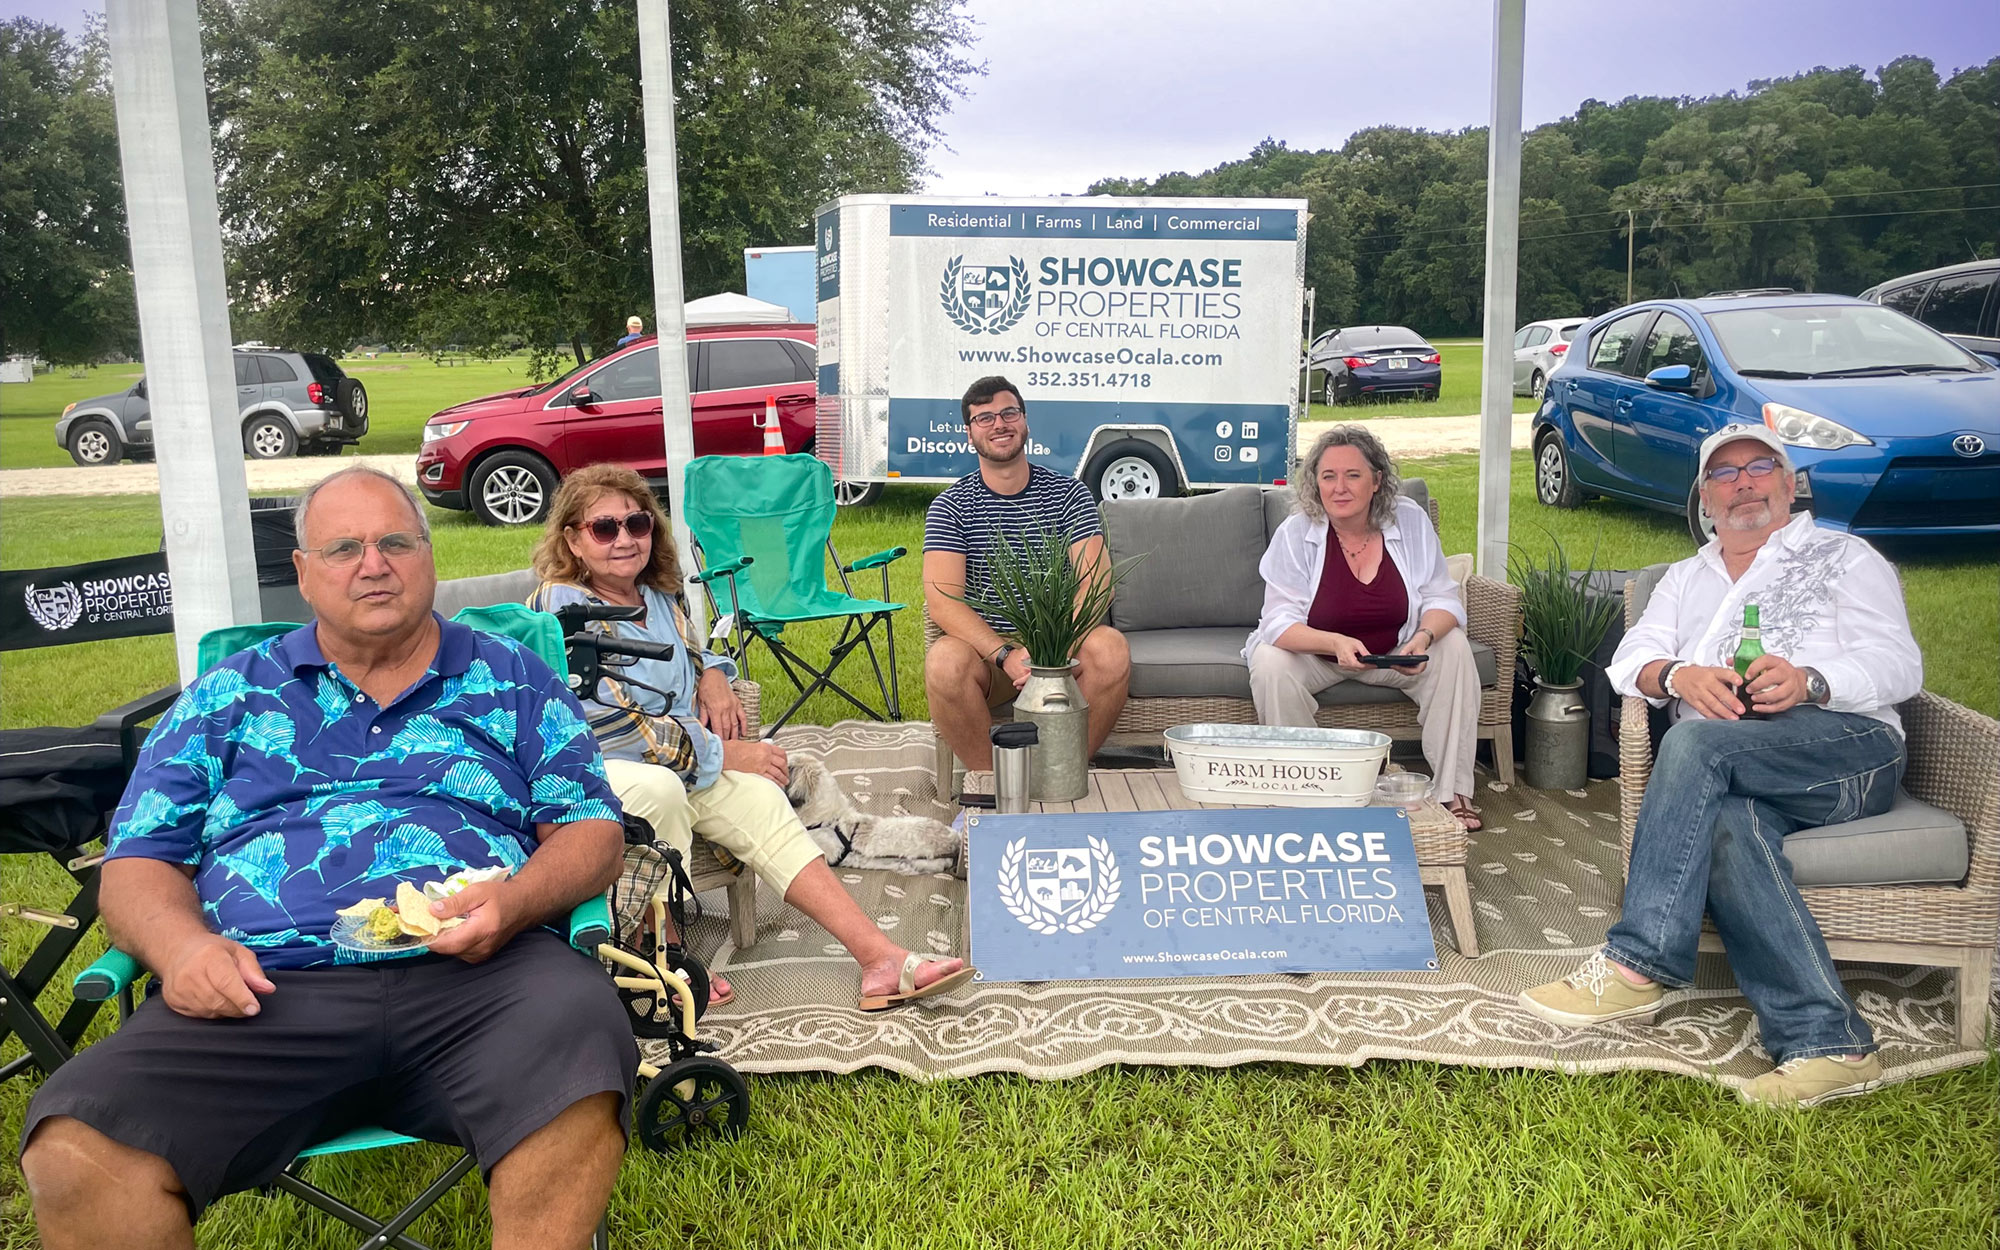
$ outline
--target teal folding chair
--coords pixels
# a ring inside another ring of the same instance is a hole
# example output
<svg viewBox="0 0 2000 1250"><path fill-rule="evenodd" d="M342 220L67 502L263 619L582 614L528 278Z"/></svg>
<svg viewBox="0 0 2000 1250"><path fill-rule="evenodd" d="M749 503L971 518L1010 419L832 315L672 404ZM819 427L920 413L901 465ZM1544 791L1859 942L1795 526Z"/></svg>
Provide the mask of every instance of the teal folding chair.
<svg viewBox="0 0 2000 1250"><path fill-rule="evenodd" d="M365 1234L358 1250L429 1250L424 1244L406 1236L404 1231L472 1171L478 1160L466 1150L415 1197L387 1219L379 1219L331 1195L303 1178L303 1165L312 1158L420 1143L420 1139L375 1126L353 1129L303 1150L275 1180L270 1187L292 1195ZM128 1012L133 985L147 972L129 955L114 948L77 975L71 984L76 999L98 1003L116 998L121 1022ZM225 627L205 633L198 644L198 665L204 673L227 656L299 627L296 623L266 622ZM613 935L611 915L606 897L600 896L578 904L569 917L569 942L579 952L593 956ZM608 1250L608 1231L602 1221L592 1241L596 1250ZM557 673L562 672L558 630ZM554 621L544 616L552 630Z"/></svg>
<svg viewBox="0 0 2000 1250"><path fill-rule="evenodd" d="M730 653L748 678L750 645L762 643L794 686L798 697L763 731L766 738L777 731L820 689L832 690L873 720L901 719L892 616L906 605L889 601L889 565L908 552L897 546L842 564L830 536L836 508L830 469L813 456L795 454L763 457L721 456L699 457L688 464L682 512L697 544L697 584L725 580L729 596ZM786 627L821 620L839 620L842 626L824 666L813 664L785 641ZM876 710L834 680L842 663L857 650L866 651L885 707ZM883 598L871 601L854 597L848 574L879 568ZM843 585L838 593L829 587L822 562L830 556ZM886 642L887 674L876 651L874 632L879 627Z"/></svg>

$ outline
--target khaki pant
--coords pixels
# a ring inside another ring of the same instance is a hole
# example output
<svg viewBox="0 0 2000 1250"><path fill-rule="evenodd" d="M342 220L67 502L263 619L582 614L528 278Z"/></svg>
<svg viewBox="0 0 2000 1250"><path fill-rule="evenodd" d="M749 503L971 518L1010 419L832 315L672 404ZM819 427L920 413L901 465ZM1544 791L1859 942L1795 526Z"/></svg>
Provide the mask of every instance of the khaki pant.
<svg viewBox="0 0 2000 1250"><path fill-rule="evenodd" d="M1434 641L1428 652L1429 662L1414 673L1390 669L1346 670L1318 655L1288 651L1267 644L1259 646L1249 660L1250 682L1260 724L1284 726L1314 726L1319 708L1316 693L1343 680L1402 689L1418 706L1423 754L1434 778L1433 795L1441 803L1473 792L1480 692L1473 652L1463 630L1453 629Z"/></svg>
<svg viewBox="0 0 2000 1250"><path fill-rule="evenodd" d="M784 792L766 777L723 770L711 786L689 793L676 773L661 766L618 760L605 760L608 779L626 812L650 822L657 838L680 851L685 861L691 850L693 834L697 833L745 863L782 898L798 874L822 853L798 819Z"/></svg>

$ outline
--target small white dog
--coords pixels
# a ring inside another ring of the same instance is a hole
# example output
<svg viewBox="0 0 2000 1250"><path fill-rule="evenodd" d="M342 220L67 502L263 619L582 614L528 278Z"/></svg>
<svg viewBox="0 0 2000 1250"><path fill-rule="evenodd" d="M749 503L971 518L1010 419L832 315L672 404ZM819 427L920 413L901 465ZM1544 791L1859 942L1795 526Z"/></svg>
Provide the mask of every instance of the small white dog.
<svg viewBox="0 0 2000 1250"><path fill-rule="evenodd" d="M958 836L949 825L925 816L881 816L859 810L820 761L793 758L787 794L800 819L831 865L918 875L952 872L958 856Z"/></svg>

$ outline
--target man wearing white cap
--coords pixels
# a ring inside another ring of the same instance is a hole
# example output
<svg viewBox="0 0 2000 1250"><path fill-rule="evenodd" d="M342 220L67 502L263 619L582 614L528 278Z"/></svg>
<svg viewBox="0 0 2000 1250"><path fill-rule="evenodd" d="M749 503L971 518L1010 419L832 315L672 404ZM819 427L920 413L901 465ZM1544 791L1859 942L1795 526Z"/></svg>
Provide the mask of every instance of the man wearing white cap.
<svg viewBox="0 0 2000 1250"><path fill-rule="evenodd" d="M620 349L643 336L643 321L641 317L634 315L627 318L626 326L626 334L618 340L616 346Z"/></svg>
<svg viewBox="0 0 2000 1250"><path fill-rule="evenodd" d="M1735 425L1711 435L1699 449L1701 504L1715 523L1715 539L1668 569L1606 671L1614 688L1668 708L1675 722L1662 740L1636 825L1621 919L1576 974L1522 993L1525 1007L1553 1023L1581 1026L1654 1016L1667 988L1691 985L1704 910L1720 933L1738 984L1759 1018L1762 1045L1778 1066L1740 1091L1747 1102L1801 1106L1872 1091L1882 1076L1872 1032L1842 987L1823 938L1793 882L1782 839L1795 830L1877 815L1891 807L1906 758L1896 705L1922 689L1922 667L1894 569L1863 539L1818 528L1809 515L1790 516L1795 486L1783 443L1765 426ZM1743 631L1745 604L1757 605L1764 651L1740 678L1732 664ZM1738 687L1747 688L1753 717L1744 717Z"/></svg>

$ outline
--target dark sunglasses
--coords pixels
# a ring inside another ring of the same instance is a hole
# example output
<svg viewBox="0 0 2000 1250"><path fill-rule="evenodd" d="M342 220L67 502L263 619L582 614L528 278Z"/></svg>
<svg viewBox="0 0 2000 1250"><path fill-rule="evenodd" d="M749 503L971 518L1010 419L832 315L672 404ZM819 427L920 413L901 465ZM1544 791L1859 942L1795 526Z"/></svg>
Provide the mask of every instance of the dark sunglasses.
<svg viewBox="0 0 2000 1250"><path fill-rule="evenodd" d="M601 517L593 519L581 526L598 544L609 545L616 541L621 528L635 540L647 539L653 532L655 525L653 516L644 510L633 512L621 519L612 517Z"/></svg>
<svg viewBox="0 0 2000 1250"><path fill-rule="evenodd" d="M1735 482L1742 473L1746 472L1756 478L1768 477L1776 470L1777 462L1774 457L1760 457L1751 460L1739 467L1726 465L1714 467L1708 470L1706 476L1709 481L1718 484L1727 484Z"/></svg>

